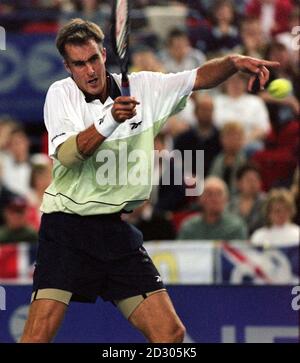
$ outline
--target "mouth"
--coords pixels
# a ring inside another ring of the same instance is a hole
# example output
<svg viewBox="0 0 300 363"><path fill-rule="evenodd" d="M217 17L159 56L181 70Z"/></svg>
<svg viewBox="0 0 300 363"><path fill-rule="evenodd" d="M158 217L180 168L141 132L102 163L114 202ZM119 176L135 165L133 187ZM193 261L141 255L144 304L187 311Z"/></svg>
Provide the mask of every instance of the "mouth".
<svg viewBox="0 0 300 363"><path fill-rule="evenodd" d="M98 80L97 76L96 78L94 78L88 81L88 84L92 85L96 85Z"/></svg>

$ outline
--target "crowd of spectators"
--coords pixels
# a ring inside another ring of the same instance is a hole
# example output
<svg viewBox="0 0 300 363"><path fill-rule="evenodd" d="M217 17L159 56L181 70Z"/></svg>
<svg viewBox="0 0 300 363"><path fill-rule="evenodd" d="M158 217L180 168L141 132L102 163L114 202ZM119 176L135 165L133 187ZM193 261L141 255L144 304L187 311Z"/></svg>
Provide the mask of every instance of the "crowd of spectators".
<svg viewBox="0 0 300 363"><path fill-rule="evenodd" d="M252 95L247 90L247 76L238 73L216 89L191 94L185 109L171 118L157 137L155 144L157 149L179 150L183 155L185 150L193 150L193 163L190 175L183 175L183 181L198 179L195 154L197 150L204 150L204 193L199 197L189 197L185 195L187 184L177 185L173 182L167 186L162 184L162 166L157 162L158 181L149 200L133 213L124 216L142 230L145 240L197 239L248 240L255 245L272 245L299 244L299 116L300 110L299 53L291 45L293 41L292 29L299 23L299 6L294 0L246 0L242 1L216 0L162 1L134 0L133 9L130 71L177 72L198 67L210 58L235 52L281 62L281 67L272 71L270 81L276 78L288 78L293 85L293 93L282 99L275 99L266 90ZM27 135L22 126L22 119L18 122L3 116L0 120L0 242L24 240L35 241L40 220L39 207L43 193L51 181L52 162L45 154L45 143L41 142L40 153L32 155L31 150L31 135ZM110 1L96 0L3 0L0 6L0 20L8 23L7 30L21 33L36 32L55 32L63 22L78 16L97 22L108 32L109 27ZM183 21L172 28L162 37L151 27L146 14L149 6L171 6L186 10ZM108 67L113 71L115 64L109 58ZM13 18L17 19L14 23L8 22Z"/></svg>

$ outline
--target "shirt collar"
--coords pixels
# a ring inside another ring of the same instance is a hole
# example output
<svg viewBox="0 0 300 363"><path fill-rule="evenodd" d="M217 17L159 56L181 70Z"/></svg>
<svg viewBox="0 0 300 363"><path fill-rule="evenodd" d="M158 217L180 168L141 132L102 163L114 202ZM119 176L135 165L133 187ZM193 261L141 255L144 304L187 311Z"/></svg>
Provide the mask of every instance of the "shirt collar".
<svg viewBox="0 0 300 363"><path fill-rule="evenodd" d="M106 80L108 84L108 96L113 100L122 95L120 89L112 75L108 72L106 72ZM92 102L95 100L100 98L100 95L94 95L84 92L85 100L88 103Z"/></svg>

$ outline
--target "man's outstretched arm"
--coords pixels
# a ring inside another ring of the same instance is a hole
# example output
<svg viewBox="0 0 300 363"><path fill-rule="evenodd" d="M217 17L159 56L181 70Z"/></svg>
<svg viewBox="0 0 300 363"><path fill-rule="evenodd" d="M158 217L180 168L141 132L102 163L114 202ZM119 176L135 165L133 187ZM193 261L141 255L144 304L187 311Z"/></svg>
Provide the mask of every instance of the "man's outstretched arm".
<svg viewBox="0 0 300 363"><path fill-rule="evenodd" d="M202 66L198 68L195 84L193 90L207 89L215 87L226 80L238 71L242 71L251 75L248 84L248 90L250 91L257 75L259 77L261 90L269 79L269 72L267 67L279 67L280 63L239 55L229 55L222 58L218 58L208 61Z"/></svg>

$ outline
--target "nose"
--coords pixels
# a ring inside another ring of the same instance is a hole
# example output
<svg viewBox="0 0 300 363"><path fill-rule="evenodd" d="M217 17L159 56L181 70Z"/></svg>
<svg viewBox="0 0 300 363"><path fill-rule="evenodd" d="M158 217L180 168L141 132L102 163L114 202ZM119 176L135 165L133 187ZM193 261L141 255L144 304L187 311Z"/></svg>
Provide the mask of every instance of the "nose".
<svg viewBox="0 0 300 363"><path fill-rule="evenodd" d="M89 76L93 76L95 73L95 71L92 65L88 63L86 63L87 68L87 72Z"/></svg>

